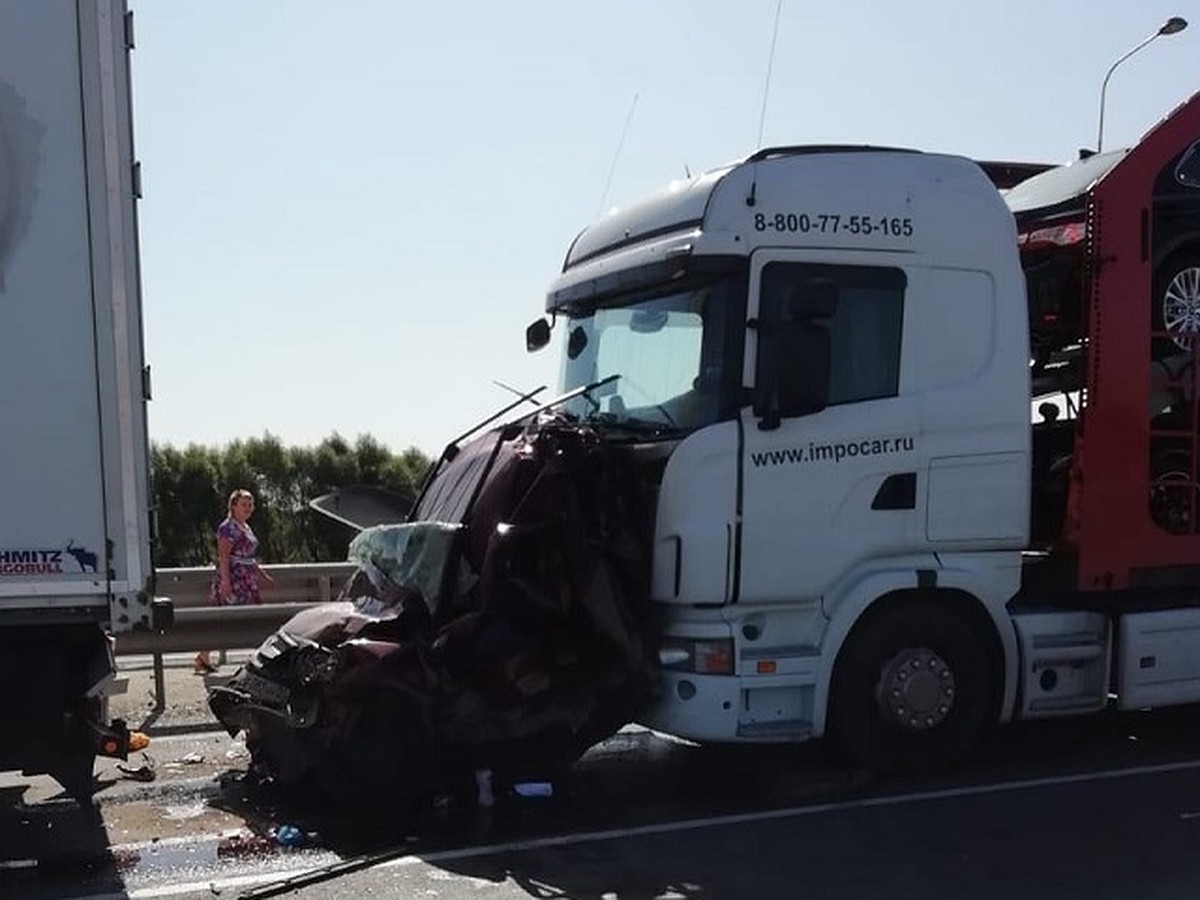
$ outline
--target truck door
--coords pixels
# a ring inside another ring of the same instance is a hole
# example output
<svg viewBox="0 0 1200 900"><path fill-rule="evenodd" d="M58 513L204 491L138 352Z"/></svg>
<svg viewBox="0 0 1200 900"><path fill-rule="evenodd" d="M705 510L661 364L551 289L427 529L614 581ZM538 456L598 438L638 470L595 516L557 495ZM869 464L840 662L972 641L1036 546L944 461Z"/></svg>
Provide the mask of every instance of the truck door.
<svg viewBox="0 0 1200 900"><path fill-rule="evenodd" d="M769 258L756 258L751 269L745 383L753 389L755 405L743 409L742 514L739 603L817 600L859 560L905 553L923 536L918 507L918 402L901 394L903 327L908 274L898 265L860 263L861 257L846 257L846 262L811 261L811 254L773 250ZM795 409L796 390L825 395L812 409ZM766 389L767 371L773 366L786 382L777 389Z"/></svg>

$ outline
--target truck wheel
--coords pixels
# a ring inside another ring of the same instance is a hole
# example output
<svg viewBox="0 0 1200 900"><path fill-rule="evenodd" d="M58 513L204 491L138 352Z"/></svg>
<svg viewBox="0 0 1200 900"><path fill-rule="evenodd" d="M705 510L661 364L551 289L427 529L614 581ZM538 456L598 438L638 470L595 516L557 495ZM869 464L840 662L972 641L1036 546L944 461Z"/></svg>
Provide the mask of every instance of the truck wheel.
<svg viewBox="0 0 1200 900"><path fill-rule="evenodd" d="M1193 251L1182 251L1171 256L1160 265L1155 273L1152 301L1152 330L1170 332L1170 339L1158 338L1154 340L1154 359L1189 351L1200 327L1200 253Z"/></svg>
<svg viewBox="0 0 1200 900"><path fill-rule="evenodd" d="M830 736L854 763L876 771L896 772L934 769L955 762L977 741L992 711L994 674L989 652L976 628L962 614L931 603L914 601L890 606L863 619L851 632L835 664L828 716Z"/></svg>

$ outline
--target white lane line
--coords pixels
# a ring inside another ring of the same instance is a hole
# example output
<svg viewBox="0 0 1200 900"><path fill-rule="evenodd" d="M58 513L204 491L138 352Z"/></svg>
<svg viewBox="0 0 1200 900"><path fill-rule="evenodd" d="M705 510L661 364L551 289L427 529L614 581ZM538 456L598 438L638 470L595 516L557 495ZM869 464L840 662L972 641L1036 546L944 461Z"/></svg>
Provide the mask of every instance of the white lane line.
<svg viewBox="0 0 1200 900"><path fill-rule="evenodd" d="M112 854L130 854L153 850L211 843L216 844L226 839L248 840L256 837L248 828L237 828L219 832L151 839L114 845L109 848Z"/></svg>
<svg viewBox="0 0 1200 900"><path fill-rule="evenodd" d="M37 859L18 859L14 860L0 860L0 870L10 870L31 869L35 868L40 864Z"/></svg>
<svg viewBox="0 0 1200 900"><path fill-rule="evenodd" d="M157 887L129 891L118 894L105 894L76 898L76 900L147 900L206 892L214 896L230 889L251 887L276 881L281 881L300 876L313 869L309 868L287 870L271 873L260 873Z"/></svg>
<svg viewBox="0 0 1200 900"><path fill-rule="evenodd" d="M1183 762L1071 775L1057 776L826 803L749 813L694 819L640 826L579 833L403 856L372 867L380 869L423 862L429 863L627 838L817 815L838 811L897 806L963 797L1007 793L1043 787L1103 781L1200 769L1200 759ZM111 900L116 897L140 900L177 896L195 892L254 886L294 878L313 869L271 872L132 890L122 895L91 895L77 900Z"/></svg>
<svg viewBox="0 0 1200 900"><path fill-rule="evenodd" d="M808 816L839 811L905 805L961 797L1005 793L1041 787L1072 784L1200 769L1200 759L1185 762L1093 773L1086 773L938 790L818 804L752 813L738 814L560 836L435 852L419 857L426 863L592 842ZM414 857L405 857L381 864L380 868L400 864L407 864Z"/></svg>

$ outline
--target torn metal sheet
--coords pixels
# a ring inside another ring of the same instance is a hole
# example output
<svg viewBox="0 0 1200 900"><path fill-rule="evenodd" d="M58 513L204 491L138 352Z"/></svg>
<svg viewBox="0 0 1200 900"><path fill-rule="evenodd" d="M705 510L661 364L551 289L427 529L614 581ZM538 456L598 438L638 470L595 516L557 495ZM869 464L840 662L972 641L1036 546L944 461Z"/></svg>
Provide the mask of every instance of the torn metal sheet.
<svg viewBox="0 0 1200 900"><path fill-rule="evenodd" d="M601 443L590 430L553 419L528 430L510 426L483 435L440 464L407 524L364 529L351 545L350 556L359 566L336 602L300 613L264 643L227 685L210 689L210 706L232 735L244 729L254 771L281 784L311 787L351 806L378 806L426 796L465 773L484 767L515 778L556 772L629 721L651 700L657 681L645 535L636 532L648 523L640 480L620 449Z"/></svg>
<svg viewBox="0 0 1200 900"><path fill-rule="evenodd" d="M412 506L412 497L397 493L375 485L349 485L339 487L309 501L310 508L335 521L359 531L381 524L393 524L405 521Z"/></svg>

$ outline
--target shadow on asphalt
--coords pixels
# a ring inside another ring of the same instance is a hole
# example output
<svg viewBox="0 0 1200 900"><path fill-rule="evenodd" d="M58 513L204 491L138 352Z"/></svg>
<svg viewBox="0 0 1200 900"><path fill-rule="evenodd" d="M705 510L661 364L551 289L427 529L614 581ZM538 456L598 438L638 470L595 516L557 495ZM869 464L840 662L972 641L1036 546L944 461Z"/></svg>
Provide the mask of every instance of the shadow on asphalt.
<svg viewBox="0 0 1200 900"><path fill-rule="evenodd" d="M821 744L790 746L686 745L645 734L621 734L592 750L565 773L523 772L520 778L552 785L550 797L521 797L515 792L512 777L494 775L495 805L480 807L473 772L439 794L396 806L385 816L364 817L360 811L339 809L297 792L283 794L249 780L241 770L226 771L207 803L241 817L258 837L257 850L271 852L279 824L295 825L307 845L332 850L345 861L340 869L313 876L328 878L410 854L431 854L515 844L572 835L601 835L649 826L896 794L945 790L966 786L1080 775L1092 771L1155 766L1196 760L1200 755L1200 706L1146 712L1112 713L1083 718L1019 724L996 729L966 762L954 770L933 775L885 778L842 767ZM22 804L22 788L0 789L0 897L61 897L64 883L86 892L123 896L121 859L114 859L99 814L60 796L29 807ZM562 878L562 859L573 860L571 883L558 887L574 897L600 897L612 887L602 873L596 841L582 838L539 853L502 851L433 859L448 872L493 881L510 880L534 897L554 896L553 877ZM620 897L723 895L740 885L698 881L700 870L649 868L621 890Z"/></svg>
<svg viewBox="0 0 1200 900"><path fill-rule="evenodd" d="M727 814L850 801L854 799L969 788L981 785L1083 776L1089 773L1195 763L1200 751L1200 705L1155 711L1113 712L1085 718L1026 723L995 729L969 759L952 770L924 776L886 777L844 769L817 745L797 748L698 748L661 766L653 763L624 770L620 782L604 777L602 772L581 772L579 796L569 796L561 834L593 832L594 838L545 846L500 847L495 851L436 859L437 866L457 876L517 885L532 898L569 897L579 900L636 900L665 896L681 897L772 896L766 883L761 893L753 886L763 850L730 842L708 852L728 861L726 866L695 852L694 846L705 846L691 830L667 828L660 834L648 833L623 849L616 843L619 832L658 822L698 821ZM613 808L624 808L624 815L603 818L585 806L601 797ZM603 828L606 819L618 828ZM1127 896L1118 890L1106 896Z"/></svg>
<svg viewBox="0 0 1200 900"><path fill-rule="evenodd" d="M0 788L0 896L36 900L41 897L61 896L61 885L70 884L91 893L105 893L117 897L125 896L117 863L113 858L101 814L95 805L82 806L64 794L27 807L23 802L24 787ZM108 784L100 782L98 790Z"/></svg>
<svg viewBox="0 0 1200 900"><path fill-rule="evenodd" d="M211 804L246 818L252 827L266 830L283 821L319 836L320 844L343 855L370 853L418 842L422 850L469 845L478 841L503 842L571 831L587 831L734 814L895 793L940 790L956 786L1039 779L1103 769L1166 764L1195 758L1200 752L1200 705L1152 712L1112 713L1082 718L1017 724L995 729L966 761L951 770L921 775L881 776L843 766L822 743L798 745L692 745L665 741L648 734L622 734L592 750L565 773L523 773L523 780L552 784L551 798L527 798L516 795L513 778L494 774L495 807L480 808L473 773L438 794L394 806L386 816L364 817L361 811L340 809L297 791L283 794L234 770L223 776L223 789Z"/></svg>
<svg viewBox="0 0 1200 900"><path fill-rule="evenodd" d="M994 730L967 761L950 771L924 776L880 777L841 766L821 744L760 746L719 745L695 746L624 734L594 749L566 773L543 778L553 786L549 798L518 797L509 779L494 776L495 805L479 806L473 775L443 794L397 808L387 816L368 819L293 795L281 796L230 773L214 805L243 816L265 834L275 822L294 824L312 842L337 853L345 862L312 874L312 884L407 855L515 844L568 835L600 835L649 826L897 794L938 791L985 784L1081 775L1093 771L1154 766L1195 760L1200 752L1200 706L1150 712L1112 713L1077 719L1018 724ZM554 870L561 877L563 858L577 860L579 874L565 894L554 893L545 854L504 851L438 859L436 865L456 874L498 882L510 879L534 897L600 897L612 890L610 881L587 866L594 840L558 845L552 853ZM661 882L624 886L620 897L728 895L746 885L701 883L674 873Z"/></svg>
<svg viewBox="0 0 1200 900"><path fill-rule="evenodd" d="M273 823L294 825L311 842L333 851L344 860L290 883L267 885L246 894L253 897L283 896L296 888L329 880L410 854L428 855L462 848L517 843L568 834L592 833L680 820L746 812L748 798L759 807L766 797L775 797L777 805L795 804L799 795L814 800L853 790L863 776L830 766L819 747L689 746L664 742L647 734L633 740L623 734L616 750L611 742L591 752L564 774L522 773L531 782L551 785L550 796L526 797L519 795L517 782L500 775L493 775L494 805L481 807L473 772L450 790L384 816L369 818L290 794L285 797L234 772L227 773L222 792L211 804L256 823L251 826L265 834Z"/></svg>

